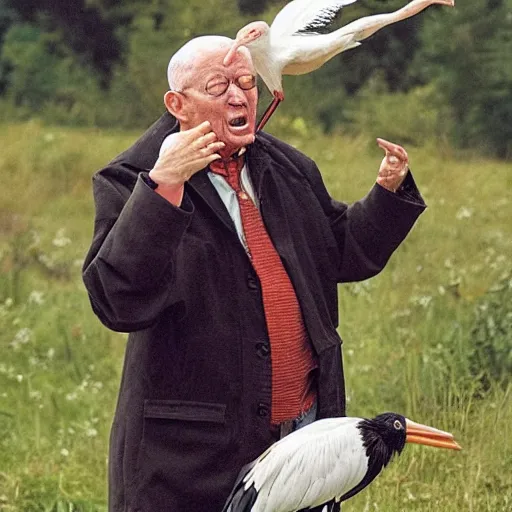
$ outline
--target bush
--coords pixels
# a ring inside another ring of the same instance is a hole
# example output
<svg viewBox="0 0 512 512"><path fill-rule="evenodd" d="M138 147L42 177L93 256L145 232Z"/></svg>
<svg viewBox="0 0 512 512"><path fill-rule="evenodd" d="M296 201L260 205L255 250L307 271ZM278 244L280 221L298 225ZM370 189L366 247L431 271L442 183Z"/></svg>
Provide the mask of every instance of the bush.
<svg viewBox="0 0 512 512"><path fill-rule="evenodd" d="M360 92L357 96L353 120L356 130L362 133L379 133L381 137L404 144L420 146L424 145L426 140L438 142L446 140L452 128L452 122L449 108L443 104L437 89L432 85L417 87L406 93L388 93L385 88L383 80L375 76Z"/></svg>
<svg viewBox="0 0 512 512"><path fill-rule="evenodd" d="M511 382L512 370L512 279L511 275L507 275L487 292L476 308L474 325L471 331L471 341L472 351L470 355L470 365L472 376L480 383L479 390L480 394L489 391L493 383L497 382L505 387Z"/></svg>
<svg viewBox="0 0 512 512"><path fill-rule="evenodd" d="M30 24L18 24L12 26L6 33L2 50L0 64L4 70L9 70L5 77L7 102L21 109L21 118L24 111L30 112L32 116L36 113L50 113L49 120L59 122L72 120L77 124L88 124L90 120L90 107L94 104L99 92L98 82L91 70L81 64L66 46L58 32L47 33ZM51 118L54 111L55 119Z"/></svg>

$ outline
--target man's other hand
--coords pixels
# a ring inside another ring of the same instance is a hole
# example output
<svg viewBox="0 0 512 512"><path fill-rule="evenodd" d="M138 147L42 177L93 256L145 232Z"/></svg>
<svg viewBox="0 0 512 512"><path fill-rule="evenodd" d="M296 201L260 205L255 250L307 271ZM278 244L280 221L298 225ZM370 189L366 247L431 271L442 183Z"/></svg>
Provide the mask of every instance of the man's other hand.
<svg viewBox="0 0 512 512"><path fill-rule="evenodd" d="M400 186L404 180L408 171L408 164L409 162L407 153L404 148L396 144L392 143L380 138L377 138L377 143L385 152L385 156L380 165L377 179L377 183L388 190L395 192Z"/></svg>

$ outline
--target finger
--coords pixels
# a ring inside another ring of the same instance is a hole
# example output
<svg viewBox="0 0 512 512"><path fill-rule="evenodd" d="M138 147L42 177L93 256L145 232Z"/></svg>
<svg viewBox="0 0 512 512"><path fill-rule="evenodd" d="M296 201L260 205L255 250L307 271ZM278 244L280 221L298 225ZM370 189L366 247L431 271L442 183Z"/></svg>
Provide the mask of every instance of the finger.
<svg viewBox="0 0 512 512"><path fill-rule="evenodd" d="M398 158L402 160L408 160L408 155L404 148L398 145L381 138L376 138L377 142L380 147L386 152L386 156L389 153L394 155Z"/></svg>
<svg viewBox="0 0 512 512"><path fill-rule="evenodd" d="M218 153L214 153L210 155L205 159L207 160L207 164L205 165L209 165L212 162L216 160L221 158L221 157Z"/></svg>
<svg viewBox="0 0 512 512"><path fill-rule="evenodd" d="M206 147L202 148L199 150L203 157L204 156L208 156L215 152L219 151L225 147L225 143L221 141L216 141L218 142L213 142L206 146Z"/></svg>
<svg viewBox="0 0 512 512"><path fill-rule="evenodd" d="M200 170L201 170L209 166L210 163L218 159L222 158L218 153L214 153L207 156L198 159L191 162L191 166L196 169L197 170L195 170L191 172L189 177L191 176Z"/></svg>
<svg viewBox="0 0 512 512"><path fill-rule="evenodd" d="M200 135L204 135L212 131L210 122L208 121L204 121L204 122L195 127L190 130L192 133L193 131L195 135L199 134Z"/></svg>
<svg viewBox="0 0 512 512"><path fill-rule="evenodd" d="M193 143L196 148L203 148L207 146L211 143L217 140L217 138L216 134L212 131L210 131L210 132L204 135L199 136Z"/></svg>
<svg viewBox="0 0 512 512"><path fill-rule="evenodd" d="M393 144L386 140L381 138L377 138L376 140L378 145L385 151L389 151L392 150L393 146Z"/></svg>

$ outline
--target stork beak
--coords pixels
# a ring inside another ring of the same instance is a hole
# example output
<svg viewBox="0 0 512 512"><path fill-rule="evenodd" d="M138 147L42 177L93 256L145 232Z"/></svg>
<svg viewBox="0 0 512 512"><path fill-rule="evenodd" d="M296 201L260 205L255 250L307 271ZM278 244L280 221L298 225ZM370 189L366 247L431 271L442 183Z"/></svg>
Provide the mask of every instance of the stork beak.
<svg viewBox="0 0 512 512"><path fill-rule="evenodd" d="M240 41L236 40L235 40L232 45L224 59L223 64L224 66L228 66L231 64L235 57L236 53L241 46L243 46L243 45Z"/></svg>
<svg viewBox="0 0 512 512"><path fill-rule="evenodd" d="M414 422L406 418L406 442L419 444L441 448L457 450L461 450L460 446L454 439L453 435L447 432Z"/></svg>

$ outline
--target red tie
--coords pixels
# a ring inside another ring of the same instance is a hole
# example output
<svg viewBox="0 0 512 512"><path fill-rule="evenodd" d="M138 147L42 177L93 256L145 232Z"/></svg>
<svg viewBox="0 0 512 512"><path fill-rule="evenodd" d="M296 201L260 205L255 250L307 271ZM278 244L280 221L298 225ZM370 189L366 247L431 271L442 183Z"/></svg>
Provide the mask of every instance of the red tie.
<svg viewBox="0 0 512 512"><path fill-rule="evenodd" d="M308 409L314 402L316 395L314 388L311 384L311 372L316 366L314 356L306 333L300 308L293 286L278 254L268 234L259 211L247 193L241 189L240 174L245 159L241 157L214 161L210 166L211 171L223 175L237 194L244 233L251 261L261 284L264 310L271 347L272 369L272 405L271 422L275 424L295 418Z"/></svg>

